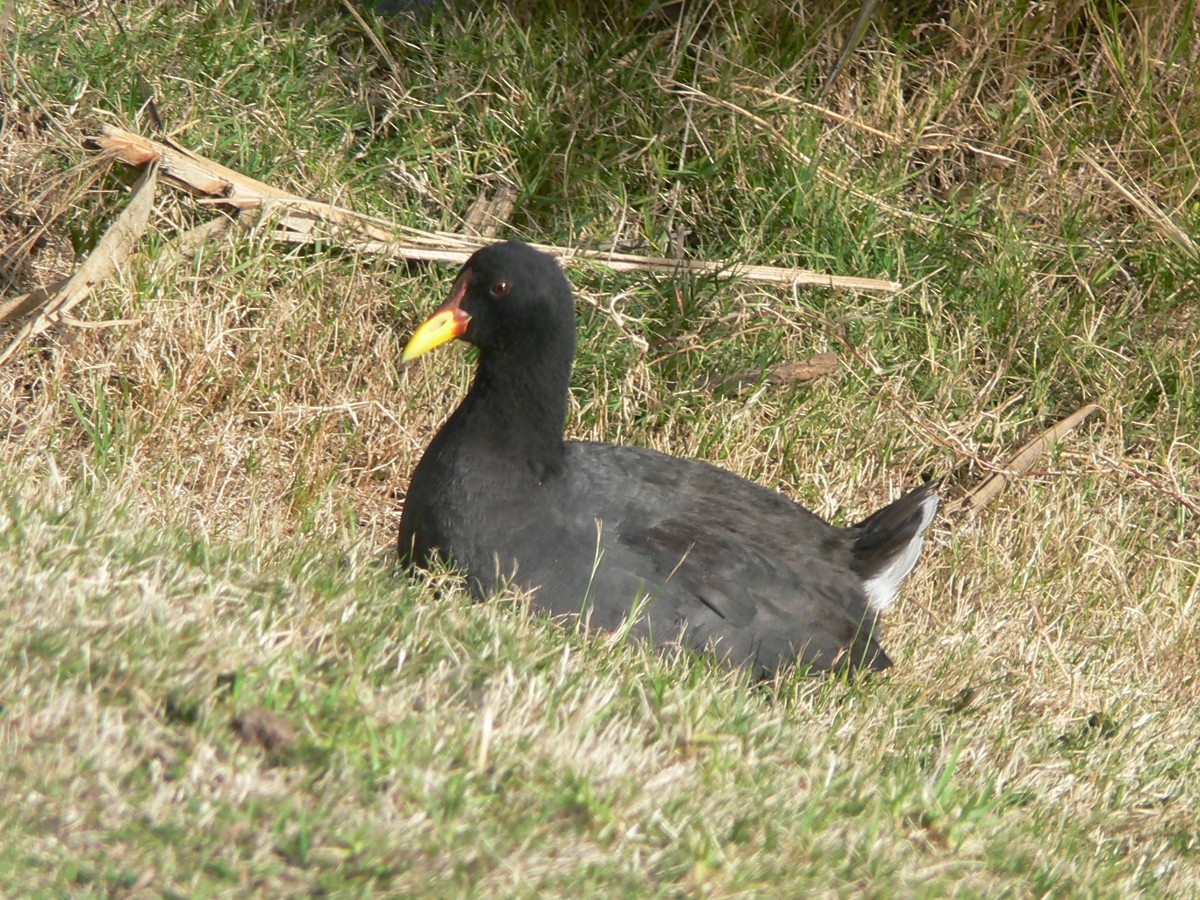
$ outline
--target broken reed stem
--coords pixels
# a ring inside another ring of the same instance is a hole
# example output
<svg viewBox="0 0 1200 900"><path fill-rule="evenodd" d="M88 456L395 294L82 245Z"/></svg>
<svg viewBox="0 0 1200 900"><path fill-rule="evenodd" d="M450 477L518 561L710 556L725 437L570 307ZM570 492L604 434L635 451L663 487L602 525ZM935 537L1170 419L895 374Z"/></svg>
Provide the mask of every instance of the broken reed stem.
<svg viewBox="0 0 1200 900"><path fill-rule="evenodd" d="M152 140L112 126L104 126L94 142L105 155L137 167L159 159L164 179L204 199L200 202L215 202L243 209L253 208L278 214L276 238L292 243L333 242L351 251L378 253L398 258L459 264L491 240L402 227L331 204L306 199L258 181L173 144ZM865 291L893 292L901 287L897 282L870 278L831 275L798 268L741 264L725 261L681 260L536 244L532 245L561 259L564 263L595 262L617 271L644 271L662 275L717 275L783 285L805 285Z"/></svg>

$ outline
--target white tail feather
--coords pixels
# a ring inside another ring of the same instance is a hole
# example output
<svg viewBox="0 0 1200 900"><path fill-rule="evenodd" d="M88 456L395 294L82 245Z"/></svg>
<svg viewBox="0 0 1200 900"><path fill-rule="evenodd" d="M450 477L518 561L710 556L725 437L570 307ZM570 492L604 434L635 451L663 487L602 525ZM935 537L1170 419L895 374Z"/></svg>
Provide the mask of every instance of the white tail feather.
<svg viewBox="0 0 1200 900"><path fill-rule="evenodd" d="M922 549L924 533L932 522L938 509L939 499L937 493L932 493L921 501L922 518L914 536L901 552L897 554L877 573L866 580L864 586L868 601L872 609L877 612L883 611L895 601L904 580L914 567Z"/></svg>

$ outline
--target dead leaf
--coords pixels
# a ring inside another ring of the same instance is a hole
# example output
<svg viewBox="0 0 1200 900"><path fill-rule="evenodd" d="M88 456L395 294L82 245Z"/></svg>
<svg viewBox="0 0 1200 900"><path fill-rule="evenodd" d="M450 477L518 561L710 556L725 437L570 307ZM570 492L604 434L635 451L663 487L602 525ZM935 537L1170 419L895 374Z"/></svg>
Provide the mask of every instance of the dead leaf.
<svg viewBox="0 0 1200 900"><path fill-rule="evenodd" d="M481 193L468 210L464 218L462 233L472 236L494 238L502 228L508 224L515 209L518 196L517 192L511 185L500 185L494 194Z"/></svg>
<svg viewBox="0 0 1200 900"><path fill-rule="evenodd" d="M259 707L254 707L236 714L231 721L231 727L238 736L247 743L256 745L271 754L282 754L294 747L298 740L297 731L290 721L278 714Z"/></svg>
<svg viewBox="0 0 1200 900"><path fill-rule="evenodd" d="M766 370L748 370L728 375L710 375L701 379L698 388L716 391L738 390L764 382L774 385L791 385L800 384L837 373L839 365L836 355L832 353L820 353L799 361L775 365Z"/></svg>

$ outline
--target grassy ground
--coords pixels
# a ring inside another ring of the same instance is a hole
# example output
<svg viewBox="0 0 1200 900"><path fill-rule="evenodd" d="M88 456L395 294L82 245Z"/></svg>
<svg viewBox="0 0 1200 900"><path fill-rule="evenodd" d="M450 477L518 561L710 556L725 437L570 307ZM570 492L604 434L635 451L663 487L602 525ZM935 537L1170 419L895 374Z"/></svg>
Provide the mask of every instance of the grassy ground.
<svg viewBox="0 0 1200 900"><path fill-rule="evenodd" d="M119 5L8 4L0 18L2 300L69 272L125 202L132 173L96 162L81 140L100 119L149 130L138 76L152 86L167 132L183 145L270 183L423 228L455 230L474 197L503 181L521 193L509 234L571 245L609 244L896 279L905 287L892 297L572 270L583 316L570 433L714 460L847 523L936 471L961 495L1025 440L1091 400L1104 410L976 518L940 521L885 637L895 670L854 683L786 678L764 690L693 658L659 658L610 636L572 634L505 601L475 606L444 573L413 581L392 572L390 554L408 473L470 379L470 357L451 349L400 372L400 342L446 294L452 270L273 244L263 231L238 232L182 259L172 248L181 231L214 214L165 191L138 254L74 314L81 320L27 344L0 376L0 882L9 893L228 895L259 892L693 895L1193 895L1200 891L1200 632L1200 439L1200 256L1200 42L1193 4L983 3L882 12L826 98L811 104L858 13L761 2L669 12L630 2L587 16L548 5L483 5L476 11L360 24L344 7L138 1ZM840 356L841 374L812 384L715 395L697 383L829 350Z"/></svg>

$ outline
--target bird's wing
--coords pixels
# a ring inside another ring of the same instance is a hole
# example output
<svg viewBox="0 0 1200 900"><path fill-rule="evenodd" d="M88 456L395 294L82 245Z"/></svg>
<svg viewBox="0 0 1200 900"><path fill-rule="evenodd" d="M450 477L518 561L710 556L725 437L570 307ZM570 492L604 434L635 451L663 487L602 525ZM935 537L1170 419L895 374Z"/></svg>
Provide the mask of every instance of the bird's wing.
<svg viewBox="0 0 1200 900"><path fill-rule="evenodd" d="M713 649L731 662L747 664L765 674L792 660L824 669L850 664L883 667L889 662L872 634L876 621L868 607L861 580L850 567L850 537L844 530L834 528L781 495L705 463L683 460L636 448L604 448L608 452L589 454L585 444L574 472L592 497L604 496L599 513L611 522L600 578L618 579L622 573L637 572L655 599L645 612L656 641L678 637L696 650ZM595 484L606 484L611 490L597 491Z"/></svg>

